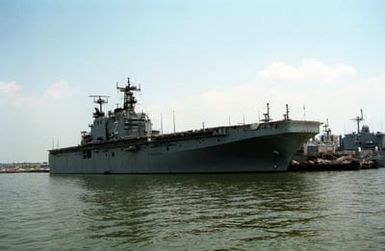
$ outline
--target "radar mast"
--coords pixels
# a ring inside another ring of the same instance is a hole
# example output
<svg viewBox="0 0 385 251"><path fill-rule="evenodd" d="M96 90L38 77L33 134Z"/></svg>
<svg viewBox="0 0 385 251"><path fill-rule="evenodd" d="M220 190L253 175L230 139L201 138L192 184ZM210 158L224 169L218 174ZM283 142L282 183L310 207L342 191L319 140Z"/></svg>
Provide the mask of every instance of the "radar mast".
<svg viewBox="0 0 385 251"><path fill-rule="evenodd" d="M124 98L123 109L126 110L134 112L135 105L137 102L136 97L135 99L133 91L140 91L141 89L136 86L131 85L130 80L130 78L127 78L127 86L123 87L119 87L118 84L118 82L116 86L117 90L124 93Z"/></svg>
<svg viewBox="0 0 385 251"><path fill-rule="evenodd" d="M351 119L355 121L356 121L357 125L357 134L361 133L360 132L360 122L364 120L363 117L363 111L364 110L360 109L360 115L362 116L356 116L358 117Z"/></svg>
<svg viewBox="0 0 385 251"><path fill-rule="evenodd" d="M267 111L268 112L264 113L263 114L264 117L261 121L266 123L271 121L270 114L270 105L269 103L265 104L267 105Z"/></svg>
<svg viewBox="0 0 385 251"><path fill-rule="evenodd" d="M288 104L286 104L286 112L287 113L283 114L284 120L290 120L289 116L289 112L290 112Z"/></svg>
<svg viewBox="0 0 385 251"><path fill-rule="evenodd" d="M95 108L95 113L93 113L93 117L96 118L104 116L104 113L102 109L104 104L108 103L108 100L109 96L101 95L90 95L89 97L93 98L93 102L97 104L99 104L99 108Z"/></svg>

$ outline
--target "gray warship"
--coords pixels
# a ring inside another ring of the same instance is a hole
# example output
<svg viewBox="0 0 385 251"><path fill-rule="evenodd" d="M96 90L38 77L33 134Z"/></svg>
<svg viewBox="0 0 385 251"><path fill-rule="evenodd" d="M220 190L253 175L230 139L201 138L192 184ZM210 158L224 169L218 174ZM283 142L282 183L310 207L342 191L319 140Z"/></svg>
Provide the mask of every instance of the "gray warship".
<svg viewBox="0 0 385 251"><path fill-rule="evenodd" d="M355 155L368 155L375 159L380 167L385 167L385 134L380 132L375 133L370 131L369 126L365 125L359 126L364 119L362 108L360 111L360 116L358 116L353 119L357 125L357 132L350 133L345 135L341 139L340 151L347 153L352 153Z"/></svg>
<svg viewBox="0 0 385 251"><path fill-rule="evenodd" d="M76 146L49 150L49 166L51 174L160 174L183 173L228 173L251 172L272 172L287 171L289 163L296 150L308 139L319 133L320 122L314 121L290 120L288 106L282 120L274 121L270 119L269 105L260 123L245 124L232 126L224 126L164 134L152 129L152 124L146 113L135 111L136 99L133 93L141 89L131 84L129 78L125 87L115 86L124 96L123 106L107 113L103 112L102 105L109 101L107 96L92 96L99 106L93 114L94 121L90 126L90 132L82 132L80 145Z"/></svg>

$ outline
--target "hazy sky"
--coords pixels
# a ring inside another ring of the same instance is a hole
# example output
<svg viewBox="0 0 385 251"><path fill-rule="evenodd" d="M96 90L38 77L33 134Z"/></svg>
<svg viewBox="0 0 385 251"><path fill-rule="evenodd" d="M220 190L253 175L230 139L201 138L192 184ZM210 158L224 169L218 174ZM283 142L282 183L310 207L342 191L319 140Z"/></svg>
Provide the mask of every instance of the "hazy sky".
<svg viewBox="0 0 385 251"><path fill-rule="evenodd" d="M265 102L271 102L273 119L281 119L287 102L290 106L292 119L316 119L324 122L328 118L333 131L337 133L348 133L356 128L351 119L359 114L360 107L364 109L366 123L374 130L385 131L385 1L292 1L257 0L243 1L138 1L90 1L54 0L40 1L0 0L0 162L27 161L46 161L48 151L53 145L62 147L80 144L80 131L87 129L92 120L93 105L88 95L95 94L111 95L109 110L122 100L115 89L115 81L123 83L128 75L134 83L141 83L142 93L138 95L139 102L138 109L148 112L154 123L154 129L158 129L162 112L165 131L172 132L172 110L175 110L177 130L200 128L204 120L206 127L228 124L229 116L232 124L241 123L244 116L247 122L257 122L259 114L265 112Z"/></svg>

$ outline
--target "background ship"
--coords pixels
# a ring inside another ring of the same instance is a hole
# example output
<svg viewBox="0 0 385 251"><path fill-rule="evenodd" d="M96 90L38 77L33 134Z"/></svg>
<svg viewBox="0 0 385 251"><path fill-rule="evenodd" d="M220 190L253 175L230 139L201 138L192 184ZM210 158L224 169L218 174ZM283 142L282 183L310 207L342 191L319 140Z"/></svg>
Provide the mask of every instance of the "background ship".
<svg viewBox="0 0 385 251"><path fill-rule="evenodd" d="M380 167L385 167L385 134L380 132L370 132L369 126L364 125L360 129L360 123L364 120L363 113L362 109L360 109L361 114L352 120L355 120L357 124L357 132L350 133L341 138L341 145L340 150L346 153L352 153L358 155L369 156L377 161Z"/></svg>
<svg viewBox="0 0 385 251"><path fill-rule="evenodd" d="M99 106L93 114L94 120L90 133L83 132L80 146L49 150L49 165L51 173L78 173L101 174L116 173L139 174L164 173L210 173L287 171L290 160L298 148L308 139L319 133L320 123L315 121L298 121L289 119L289 111L287 107L283 120L277 121L270 121L269 106L261 123L248 124L233 126L224 126L166 134L160 134L152 129L151 121L145 113L135 113L136 100L133 92L140 90L135 86L131 86L129 78L126 87L117 87L124 95L123 108L117 108L106 115L102 109L102 105L107 102L107 96L93 96L94 100Z"/></svg>
<svg viewBox="0 0 385 251"><path fill-rule="evenodd" d="M298 151L294 156L289 170L299 171L342 170L354 170L384 167L385 160L384 156L385 144L385 134L378 132L376 133L370 132L369 127L364 124L361 129L360 124L363 120L363 113L361 108L361 115L353 119L357 124L357 132L350 133L343 136L332 134L328 120L323 126L325 131L318 138L314 138L305 143L302 151Z"/></svg>

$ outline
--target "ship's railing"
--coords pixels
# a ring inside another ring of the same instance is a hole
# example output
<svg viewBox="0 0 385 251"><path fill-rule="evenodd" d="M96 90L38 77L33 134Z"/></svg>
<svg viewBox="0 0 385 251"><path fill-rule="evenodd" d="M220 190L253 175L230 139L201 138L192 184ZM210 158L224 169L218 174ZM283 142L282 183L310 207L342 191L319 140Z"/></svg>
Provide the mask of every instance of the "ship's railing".
<svg viewBox="0 0 385 251"><path fill-rule="evenodd" d="M197 130L192 130L181 132L174 133L170 134L165 134L157 135L153 137L153 140L160 141L172 140L181 139L187 139L204 137L213 136L224 136L228 134L226 127L220 127L216 128L212 128Z"/></svg>

